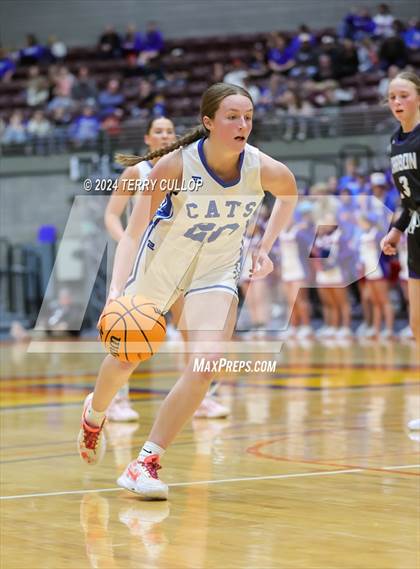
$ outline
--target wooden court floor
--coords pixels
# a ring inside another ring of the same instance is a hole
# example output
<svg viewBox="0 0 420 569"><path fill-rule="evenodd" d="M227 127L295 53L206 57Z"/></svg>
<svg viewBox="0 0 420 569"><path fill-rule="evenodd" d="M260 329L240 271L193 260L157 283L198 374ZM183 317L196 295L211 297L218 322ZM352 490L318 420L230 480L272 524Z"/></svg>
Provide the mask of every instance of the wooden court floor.
<svg viewBox="0 0 420 569"><path fill-rule="evenodd" d="M161 354L140 368L132 380L132 399L141 416L139 424L107 426L108 449L103 464L87 468L78 458L75 444L83 398L92 386L101 356L97 354L27 353L27 344L1 344L1 519L2 569L120 568L193 569L209 568L356 569L419 569L419 524L420 482L419 440L404 427L409 419L420 416L419 372L414 345L389 344L326 346L314 345L286 345L279 355L275 374L230 374L221 377L220 400L233 410L228 420L193 420L164 456L161 477L170 484L170 502L147 503L116 487L115 480L128 461L135 456L149 429L159 402L178 376L182 364L177 353Z"/></svg>

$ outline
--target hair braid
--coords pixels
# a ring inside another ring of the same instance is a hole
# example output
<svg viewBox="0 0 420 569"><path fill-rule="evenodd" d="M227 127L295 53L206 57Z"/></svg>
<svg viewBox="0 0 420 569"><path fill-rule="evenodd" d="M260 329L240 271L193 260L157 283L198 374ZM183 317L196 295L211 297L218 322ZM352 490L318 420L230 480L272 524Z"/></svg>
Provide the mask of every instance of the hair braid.
<svg viewBox="0 0 420 569"><path fill-rule="evenodd" d="M156 159L154 158L159 158L179 148L190 144L203 137L208 135L208 131L201 125L189 131L178 139L173 143L162 148L148 153L142 156L121 154L116 154L115 157L116 162L126 167L133 166L141 162Z"/></svg>

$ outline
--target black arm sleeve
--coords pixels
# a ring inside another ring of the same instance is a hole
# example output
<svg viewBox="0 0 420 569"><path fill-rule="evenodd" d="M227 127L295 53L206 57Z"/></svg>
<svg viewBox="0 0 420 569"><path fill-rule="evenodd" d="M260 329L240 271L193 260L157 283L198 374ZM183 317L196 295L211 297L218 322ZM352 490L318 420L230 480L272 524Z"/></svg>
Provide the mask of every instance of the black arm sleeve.
<svg viewBox="0 0 420 569"><path fill-rule="evenodd" d="M404 232L407 228L410 222L411 217L410 210L406 208L404 208L399 218L393 225L395 228L402 232Z"/></svg>

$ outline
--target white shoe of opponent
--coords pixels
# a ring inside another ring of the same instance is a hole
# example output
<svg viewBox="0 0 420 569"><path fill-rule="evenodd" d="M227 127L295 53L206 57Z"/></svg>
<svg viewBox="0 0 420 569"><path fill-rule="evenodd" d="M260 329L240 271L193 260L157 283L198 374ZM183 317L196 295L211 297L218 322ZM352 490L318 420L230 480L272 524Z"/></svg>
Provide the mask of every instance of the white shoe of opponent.
<svg viewBox="0 0 420 569"><path fill-rule="evenodd" d="M149 500L167 500L169 491L167 485L158 478L158 470L161 468L158 455L151 455L143 460L137 459L131 462L120 477L118 478L117 483L120 487L124 488L139 495L143 498Z"/></svg>

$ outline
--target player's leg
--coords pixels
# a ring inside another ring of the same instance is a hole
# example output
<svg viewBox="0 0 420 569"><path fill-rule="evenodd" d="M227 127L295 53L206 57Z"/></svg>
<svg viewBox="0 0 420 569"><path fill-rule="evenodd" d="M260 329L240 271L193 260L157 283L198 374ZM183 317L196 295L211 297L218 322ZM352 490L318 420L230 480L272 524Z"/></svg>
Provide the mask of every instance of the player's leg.
<svg viewBox="0 0 420 569"><path fill-rule="evenodd" d="M198 408L196 410L194 416L195 418L214 419L226 418L230 412L228 408L217 401L215 395L218 385L216 381L211 387ZM171 307L171 311L175 324L180 331L186 347L187 346L188 340L188 333L184 326L179 326L185 306L184 296L180 296ZM185 363L187 366L189 360L188 353L185 353Z"/></svg>
<svg viewBox="0 0 420 569"><path fill-rule="evenodd" d="M189 337L189 344L191 352L190 360L184 372L165 399L162 404L147 440L140 452L139 457L130 464L118 480L119 485L149 499L167 499L168 487L159 478L157 472L160 467L159 462L160 457L186 423L191 418L205 396L212 379L213 373L207 369L196 371L194 365L203 358L205 362L217 361L221 355L219 346L231 338L236 320L237 299L228 293L216 291L190 295L186 298L184 314Z"/></svg>
<svg viewBox="0 0 420 569"><path fill-rule="evenodd" d="M420 351L420 278L409 278L408 281L409 311L410 326L412 330L418 346ZM419 356L420 359L420 353Z"/></svg>
<svg viewBox="0 0 420 569"><path fill-rule="evenodd" d="M78 447L81 458L88 464L94 464L100 461L105 451L105 441L103 433L103 428L106 418L106 412L112 400L120 388L128 382L130 376L138 364L121 362L112 356L107 355L101 365L96 382L94 392L90 394L86 397L83 409L81 427L78 438Z"/></svg>

